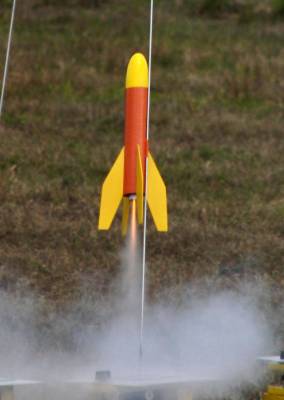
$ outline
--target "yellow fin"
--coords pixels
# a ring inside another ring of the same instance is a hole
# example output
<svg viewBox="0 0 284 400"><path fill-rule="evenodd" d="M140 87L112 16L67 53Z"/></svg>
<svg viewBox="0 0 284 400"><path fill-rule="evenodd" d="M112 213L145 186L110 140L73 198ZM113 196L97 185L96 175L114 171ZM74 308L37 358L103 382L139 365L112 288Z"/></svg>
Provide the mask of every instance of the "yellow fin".
<svg viewBox="0 0 284 400"><path fill-rule="evenodd" d="M122 235L125 236L127 232L128 227L129 209L129 199L126 197L124 197L123 200L123 210L122 225L121 230L122 228Z"/></svg>
<svg viewBox="0 0 284 400"><path fill-rule="evenodd" d="M141 224L143 223L143 211L144 203L143 205L144 185L144 181L142 163L140 149L139 144L137 147L137 166L136 185L137 205L138 223Z"/></svg>
<svg viewBox="0 0 284 400"><path fill-rule="evenodd" d="M101 196L100 210L99 219L99 230L108 230L111 225L120 203L123 195L123 184L124 162L124 147L120 153L115 162L112 168L106 178L103 184Z"/></svg>
<svg viewBox="0 0 284 400"><path fill-rule="evenodd" d="M162 231L164 232L168 230L167 200L166 187L155 163L150 153L148 153L148 178L147 199L150 210L156 227L158 231Z"/></svg>

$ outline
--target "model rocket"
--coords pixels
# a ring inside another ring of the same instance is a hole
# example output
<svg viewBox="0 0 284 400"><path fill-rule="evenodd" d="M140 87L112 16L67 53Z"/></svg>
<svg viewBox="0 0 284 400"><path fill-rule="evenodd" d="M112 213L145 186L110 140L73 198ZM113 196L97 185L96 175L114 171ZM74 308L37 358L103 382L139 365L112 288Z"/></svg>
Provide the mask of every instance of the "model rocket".
<svg viewBox="0 0 284 400"><path fill-rule="evenodd" d="M122 231L124 235L127 232L129 211L131 202L136 205L138 223L142 224L144 211L145 182L147 174L147 202L156 227L158 231L167 231L168 227L167 214L167 198L165 185L152 156L148 149L147 134L148 90L148 66L145 58L141 53L137 53L132 56L129 62L126 75L125 96L125 112L124 145L103 184L101 196L99 219L99 230L108 230L111 226L112 222L121 202L123 202ZM146 175L146 158L147 160L148 170Z"/></svg>

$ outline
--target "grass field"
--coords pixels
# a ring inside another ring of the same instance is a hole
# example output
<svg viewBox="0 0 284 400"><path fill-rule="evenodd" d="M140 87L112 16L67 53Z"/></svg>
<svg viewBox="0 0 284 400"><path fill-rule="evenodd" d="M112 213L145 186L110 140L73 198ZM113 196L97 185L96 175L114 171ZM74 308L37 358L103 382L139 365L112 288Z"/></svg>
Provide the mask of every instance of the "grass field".
<svg viewBox="0 0 284 400"><path fill-rule="evenodd" d="M284 140L283 133L284 111L284 25L279 1L276 16L268 2L231 7L221 2L213 10L197 2L177 1L156 1L153 59L153 84L150 145L168 188L170 230L167 235L157 233L149 222L148 257L148 278L150 296L153 300L162 289L182 286L193 279L203 277L215 285L230 286L237 280L259 275L271 283L278 302L281 298L284 286ZM133 52L139 50L147 54L148 28L148 1L62 1L26 0L18 5L4 114L0 127L0 287L12 293L34 291L59 308L79 293L82 277L87 277L93 289L103 294L107 292L116 273L123 241L120 235L120 218L109 233L97 232L99 197L103 180L122 145L124 80L127 62ZM10 12L10 1L5 0L0 9L0 68L2 72Z"/></svg>

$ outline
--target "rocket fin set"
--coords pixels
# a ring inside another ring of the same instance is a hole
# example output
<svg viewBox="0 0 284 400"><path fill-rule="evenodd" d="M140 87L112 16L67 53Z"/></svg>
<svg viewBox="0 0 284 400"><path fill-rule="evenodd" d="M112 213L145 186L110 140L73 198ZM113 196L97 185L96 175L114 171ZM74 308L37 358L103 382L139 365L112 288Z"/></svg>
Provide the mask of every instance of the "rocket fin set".
<svg viewBox="0 0 284 400"><path fill-rule="evenodd" d="M144 204L144 180L142 162L140 150L139 145L137 147L137 167L136 184L137 204L137 212L139 225L143 223L143 219L144 209L143 210Z"/></svg>
<svg viewBox="0 0 284 400"><path fill-rule="evenodd" d="M166 187L153 158L149 152L148 157L148 188L147 199L150 210L155 224L158 231L162 231L163 232L168 230L167 205L167 200Z"/></svg>
<svg viewBox="0 0 284 400"><path fill-rule="evenodd" d="M103 184L101 196L101 200L99 220L99 230L108 230L111 225L120 203L123 196L123 182L124 160L124 147L120 153L105 180Z"/></svg>
<svg viewBox="0 0 284 400"><path fill-rule="evenodd" d="M136 53L131 58L127 69L125 95L125 113L124 146L104 182L102 188L99 219L99 230L108 230L111 226L112 222L120 204L123 198L122 232L124 236L127 233L128 225L130 201L135 200L138 220L139 224L143 224L146 169L146 157L148 161L147 201L156 227L158 231L167 231L168 227L166 187L155 163L148 149L147 136L148 89L148 66L145 57L140 53Z"/></svg>

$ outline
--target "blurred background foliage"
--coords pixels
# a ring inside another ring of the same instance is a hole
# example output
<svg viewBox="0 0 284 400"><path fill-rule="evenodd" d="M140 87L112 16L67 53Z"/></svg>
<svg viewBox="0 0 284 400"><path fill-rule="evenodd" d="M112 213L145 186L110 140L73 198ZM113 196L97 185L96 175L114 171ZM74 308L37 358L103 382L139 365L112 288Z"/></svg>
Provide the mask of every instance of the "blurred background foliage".
<svg viewBox="0 0 284 400"><path fill-rule="evenodd" d="M283 1L279 0L156 0L153 60L153 82L151 128L151 147L168 188L170 228L168 235L158 235L149 222L148 260L149 299L156 300L162 291L178 293L188 283L196 279L208 280L208 287L231 287L237 281L262 278L273 288L273 304L283 304L284 272L284 168L283 164L284 82L284 40ZM9 292L34 291L45 297L56 310L81 294L84 277L89 281L88 290L91 296L103 297L111 290L113 281L118 272L123 241L120 236L120 219L115 221L112 231L98 234L97 225L100 190L103 180L122 145L124 82L125 70L130 55L135 51L148 52L148 1L134 0L26 0L18 3L5 108L0 127L1 142L0 149L0 288ZM2 0L0 6L0 70L2 74L11 5L11 0Z"/></svg>

